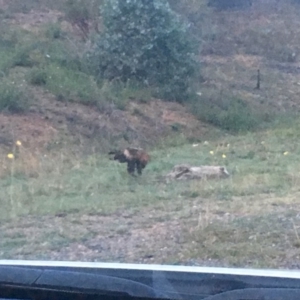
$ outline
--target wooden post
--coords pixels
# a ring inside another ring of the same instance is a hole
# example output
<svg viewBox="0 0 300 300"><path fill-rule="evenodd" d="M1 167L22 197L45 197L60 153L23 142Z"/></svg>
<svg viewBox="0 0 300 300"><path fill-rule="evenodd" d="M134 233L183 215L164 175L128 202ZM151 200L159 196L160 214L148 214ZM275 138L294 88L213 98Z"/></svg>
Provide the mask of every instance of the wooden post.
<svg viewBox="0 0 300 300"><path fill-rule="evenodd" d="M258 69L257 72L257 82L256 89L260 89L260 79L261 81L260 74L260 69Z"/></svg>

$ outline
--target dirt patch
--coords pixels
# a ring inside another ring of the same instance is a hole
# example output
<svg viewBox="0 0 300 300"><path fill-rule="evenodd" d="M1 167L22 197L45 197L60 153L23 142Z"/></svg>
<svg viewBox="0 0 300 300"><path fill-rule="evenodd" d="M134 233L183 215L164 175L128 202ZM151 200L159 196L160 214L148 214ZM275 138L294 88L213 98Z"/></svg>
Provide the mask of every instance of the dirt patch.
<svg viewBox="0 0 300 300"><path fill-rule="evenodd" d="M140 262L147 262L156 261L167 258L169 255L174 256L177 250L175 250L173 245L177 244L176 241L179 232L175 233L174 229L179 228L179 224L173 222L149 224L147 228L128 228L128 223L123 225L118 225L116 232L112 232L107 235L99 235L87 241L83 245L80 243L75 243L65 248L63 252L57 252L56 256L61 259L65 255L74 259L84 259L82 254L87 253L76 250L76 249L85 248L88 253L90 253L90 260L106 260L129 262L135 263ZM110 258L107 257L107 253L110 253Z"/></svg>
<svg viewBox="0 0 300 300"><path fill-rule="evenodd" d="M226 213L218 208L209 211L209 219L202 223L199 218L199 213L207 213L203 207L201 198L192 201L186 201L185 206L190 208L176 211L172 205L164 210L152 208L139 210L135 212L129 210L111 215L82 214L35 217L20 218L9 223L0 224L1 249L0 257L4 259L33 259L79 261L174 264L179 262L186 265L251 267L289 267L294 268L299 265L299 258L295 236L295 230L299 224L299 217L293 212L294 227L290 220L292 210L296 207L273 207L269 214L261 216L252 215L248 213L242 216L238 214Z"/></svg>
<svg viewBox="0 0 300 300"><path fill-rule="evenodd" d="M41 11L35 10L33 10L27 13L17 13L13 15L13 18L9 19L8 22L11 25L19 26L23 29L33 32L38 32L42 25L44 25L50 23L56 23L60 19L63 17L63 13L58 11L46 9L45 9Z"/></svg>
<svg viewBox="0 0 300 300"><path fill-rule="evenodd" d="M7 115L1 114L0 123L0 143L2 146L1 148L11 149L14 144L17 140L21 141L24 147L29 148L33 151L36 149L40 149L45 147L49 142L55 138L57 131L52 125L41 116L31 113L26 115Z"/></svg>
<svg viewBox="0 0 300 300"><path fill-rule="evenodd" d="M8 224L2 226L5 239L14 240L14 241L26 239L27 242L14 248L11 254L15 259L19 258L30 259L34 253L35 257L42 257L43 259L60 260L100 261L139 262L163 261L168 257L173 256L179 251L180 229L180 225L178 221L166 222L159 222L147 220L147 223L141 214L129 217L125 215L109 216L85 215L75 216L32 218L20 219L13 228ZM5 251L1 251L0 256L9 255ZM178 248L173 246L178 244Z"/></svg>
<svg viewBox="0 0 300 300"><path fill-rule="evenodd" d="M13 135L19 139L24 140L29 147L39 147L43 149L54 139L60 139L68 144L71 140L76 143L77 147L86 153L93 150L102 151L107 151L115 142L118 147L131 145L144 147L156 145L157 141L175 132L172 126L180 123L180 131L189 136L196 136L200 137L209 131L209 127L203 123L199 121L185 109L182 105L175 103L170 103L157 100L147 103L129 103L126 110L120 110L113 106L108 104L104 110L100 111L95 107L82 105L77 103L63 102L57 101L54 96L41 88L33 87L31 92L37 100L36 104L31 107L29 116L4 116L1 122L6 125L2 131L0 126L0 141L3 140L3 145L7 139L11 145ZM8 129L7 124L9 124L12 129ZM85 145L90 144L89 150Z"/></svg>

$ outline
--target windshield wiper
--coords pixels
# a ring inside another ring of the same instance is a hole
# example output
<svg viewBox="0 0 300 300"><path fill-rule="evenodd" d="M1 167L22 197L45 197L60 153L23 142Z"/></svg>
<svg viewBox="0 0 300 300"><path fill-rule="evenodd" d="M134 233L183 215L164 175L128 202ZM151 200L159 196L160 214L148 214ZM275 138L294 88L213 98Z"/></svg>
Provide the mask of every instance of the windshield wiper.
<svg viewBox="0 0 300 300"><path fill-rule="evenodd" d="M296 300L300 299L300 272L290 271L255 270L245 269L207 268L176 266L147 265L109 264L96 263L25 261L0 261L0 297L19 299L49 299L54 297L58 299L76 299L80 300L93 299L176 299L191 300L195 299L216 300L255 300L277 300L286 299Z"/></svg>

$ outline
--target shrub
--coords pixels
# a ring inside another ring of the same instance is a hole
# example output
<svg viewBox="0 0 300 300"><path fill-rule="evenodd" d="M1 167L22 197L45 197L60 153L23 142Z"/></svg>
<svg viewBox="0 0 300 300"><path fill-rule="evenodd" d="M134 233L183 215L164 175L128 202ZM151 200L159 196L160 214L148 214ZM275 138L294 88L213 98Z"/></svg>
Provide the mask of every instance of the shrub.
<svg viewBox="0 0 300 300"><path fill-rule="evenodd" d="M195 55L198 50L197 44L190 36L187 25L181 22L177 14L171 10L167 0L104 0L101 11L105 28L104 32L100 35L88 57L93 70L98 77L111 80L116 79L125 82L130 79L141 82L147 85L158 87L157 93L161 94L170 99L180 100L188 89L190 81L197 73L199 67Z"/></svg>
<svg viewBox="0 0 300 300"><path fill-rule="evenodd" d="M81 0L68 0L66 3L66 16L69 21L73 24L78 26L85 38L87 37L89 30L88 22L90 17L88 8L85 1L85 3Z"/></svg>
<svg viewBox="0 0 300 300"><path fill-rule="evenodd" d="M267 122L267 118L266 113L261 109L259 113L245 101L241 99L231 96L219 97L215 95L206 95L205 92L202 96L194 99L191 103L191 109L194 114L201 120L209 123L223 129L233 132L243 132L256 129L263 124L261 123Z"/></svg>
<svg viewBox="0 0 300 300"><path fill-rule="evenodd" d="M32 43L25 41L25 34L22 35L22 32L15 31L11 33L9 29L5 36L4 32L3 35L0 39L0 55L1 53L0 70L6 72L7 70L16 66L28 67L32 67L34 63L30 56L32 51L37 48L38 43ZM3 33L1 31L0 35Z"/></svg>
<svg viewBox="0 0 300 300"><path fill-rule="evenodd" d="M28 81L33 85L45 85L47 82L47 72L43 69L38 68L36 67L31 70L28 76Z"/></svg>
<svg viewBox="0 0 300 300"><path fill-rule="evenodd" d="M0 82L0 111L2 111L6 110L13 113L18 113L26 111L29 107L29 98L26 93L15 84L15 83L5 79Z"/></svg>
<svg viewBox="0 0 300 300"><path fill-rule="evenodd" d="M62 31L61 27L59 23L50 23L46 28L46 37L50 38L51 39L58 39L62 37Z"/></svg>
<svg viewBox="0 0 300 300"><path fill-rule="evenodd" d="M87 39L92 28L98 32L98 26L99 12L98 10L99 6L102 2L102 0L88 0L90 1L82 0L67 0L64 5L64 9L67 20L68 20L81 31L81 33L85 39Z"/></svg>
<svg viewBox="0 0 300 300"><path fill-rule="evenodd" d="M136 82L127 81L126 83L109 81L106 80L99 84L100 88L102 97L106 103L110 103L119 109L124 110L130 100L134 100L142 103L146 103L151 97L151 89L147 88ZM99 108L99 103L98 106Z"/></svg>
<svg viewBox="0 0 300 300"><path fill-rule="evenodd" d="M89 76L81 72L70 69L53 63L48 66L43 70L37 70L33 71L33 74L29 75L29 83L31 79L36 80L39 82L43 82L43 79L46 79L45 83L45 87L52 93L61 101L80 102L87 105L96 104L101 101L99 89L91 76Z"/></svg>
<svg viewBox="0 0 300 300"><path fill-rule="evenodd" d="M27 41L24 42L20 41L20 42L16 44L13 48L6 50L9 50L9 54L10 58L6 65L6 69L12 68L16 66L25 67L33 67L36 62L32 59L31 54L39 47L40 43L39 41L35 42ZM0 50L1 52L1 48L0 46Z"/></svg>

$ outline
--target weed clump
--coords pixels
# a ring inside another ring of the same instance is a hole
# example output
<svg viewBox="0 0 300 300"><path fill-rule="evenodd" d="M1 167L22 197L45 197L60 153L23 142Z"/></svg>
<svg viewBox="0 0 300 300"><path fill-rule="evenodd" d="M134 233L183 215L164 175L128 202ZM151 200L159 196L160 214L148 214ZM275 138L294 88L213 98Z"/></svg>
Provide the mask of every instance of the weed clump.
<svg viewBox="0 0 300 300"><path fill-rule="evenodd" d="M47 72L43 69L37 68L33 68L30 72L28 76L28 81L31 83L29 84L41 86L46 85L47 81Z"/></svg>
<svg viewBox="0 0 300 300"><path fill-rule="evenodd" d="M17 86L18 85L13 82L8 81L10 80L2 80L0 83L0 111L8 111L12 113L20 113L25 111L29 108L29 104L30 104L29 98L23 90Z"/></svg>

